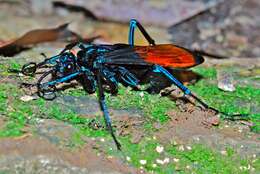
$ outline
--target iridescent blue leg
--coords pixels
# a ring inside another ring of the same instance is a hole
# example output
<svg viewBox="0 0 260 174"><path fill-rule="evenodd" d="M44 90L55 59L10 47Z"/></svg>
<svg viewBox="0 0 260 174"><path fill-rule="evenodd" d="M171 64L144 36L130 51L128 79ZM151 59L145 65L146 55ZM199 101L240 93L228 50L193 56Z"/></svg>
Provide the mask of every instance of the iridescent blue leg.
<svg viewBox="0 0 260 174"><path fill-rule="evenodd" d="M38 90L38 94L39 96L44 98L44 95L46 92L49 93L48 91L51 91L48 89L53 89L53 86L55 89L55 85L61 83L68 81L75 78L76 77L83 73L87 71L87 69L83 70L81 70L60 78L52 81L42 83L43 80L54 72L54 70L49 71L43 74L39 79L36 85L37 85ZM52 90L51 90L52 93L56 92ZM55 98L54 96L52 99L51 97L51 100Z"/></svg>
<svg viewBox="0 0 260 174"><path fill-rule="evenodd" d="M120 74L120 80L121 80L125 83L130 86L138 88L136 87L139 85L139 81L135 76L135 75L128 71L126 68L122 67L118 67L118 71Z"/></svg>
<svg viewBox="0 0 260 174"><path fill-rule="evenodd" d="M57 84L58 83L62 83L70 80L74 78L80 74L83 73L79 71L74 73L73 73L69 75L56 80L48 82L46 84L51 86Z"/></svg>
<svg viewBox="0 0 260 174"><path fill-rule="evenodd" d="M105 101L104 89L103 88L101 78L101 71L100 69L97 75L97 79L99 92L99 100L100 106L104 116L105 120L106 126L112 137L116 145L118 150L121 150L121 145L116 138L113 131L109 114Z"/></svg>
<svg viewBox="0 0 260 174"><path fill-rule="evenodd" d="M154 72L161 73L163 74L169 79L178 87L183 91L185 95L188 95L192 97L205 108L208 109L214 110L216 113L220 113L226 116L226 119L235 120L244 119L248 119L248 114L231 114L223 112L209 106L196 96L186 87L178 80L166 70L166 69L159 65L154 65Z"/></svg>
<svg viewBox="0 0 260 174"><path fill-rule="evenodd" d="M204 107L208 109L209 108L217 112L219 112L219 111L215 109L210 107L205 103L193 94L192 95L191 91L178 80L164 68L162 66L158 65L154 65L154 69L153 71L158 73L162 73L163 74L170 80L179 88L183 91L185 95L188 95L192 97Z"/></svg>
<svg viewBox="0 0 260 174"><path fill-rule="evenodd" d="M185 95L191 95L191 91L186 87L178 80L164 68L162 66L158 65L154 65L153 67L154 67L153 71L157 73L161 73L163 74L170 80L179 88L183 91Z"/></svg>
<svg viewBox="0 0 260 174"><path fill-rule="evenodd" d="M103 79L105 82L109 87L110 88L109 91L111 94L116 94L118 91L118 81L116 77L115 76L116 74L112 71L109 69L105 67L103 67L102 71L102 75Z"/></svg>
<svg viewBox="0 0 260 174"><path fill-rule="evenodd" d="M133 47L134 43L134 36L135 28L138 27L138 28L146 39L150 45L155 45L155 42L151 37L140 23L135 19L131 19L130 22L129 31L129 35L128 39L129 45L132 45Z"/></svg>

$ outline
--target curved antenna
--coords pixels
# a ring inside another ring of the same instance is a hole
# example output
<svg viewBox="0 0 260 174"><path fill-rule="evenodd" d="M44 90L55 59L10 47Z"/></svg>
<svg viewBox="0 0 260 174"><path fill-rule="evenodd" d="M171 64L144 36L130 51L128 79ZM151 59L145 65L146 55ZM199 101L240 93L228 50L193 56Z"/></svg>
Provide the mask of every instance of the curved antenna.
<svg viewBox="0 0 260 174"><path fill-rule="evenodd" d="M133 47L134 43L134 36L135 28L137 27L141 32L150 45L155 45L155 41L152 38L140 23L135 19L131 19L130 22L129 31L129 35L128 39L129 45L132 45Z"/></svg>

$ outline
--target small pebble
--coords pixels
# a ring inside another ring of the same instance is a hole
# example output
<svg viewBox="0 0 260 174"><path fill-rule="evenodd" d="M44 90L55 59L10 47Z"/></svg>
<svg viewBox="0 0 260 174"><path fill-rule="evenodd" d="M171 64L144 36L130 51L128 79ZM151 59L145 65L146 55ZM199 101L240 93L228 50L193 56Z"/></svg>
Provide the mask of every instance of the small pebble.
<svg viewBox="0 0 260 174"><path fill-rule="evenodd" d="M160 164L164 164L164 161L160 159L156 159L156 163Z"/></svg>
<svg viewBox="0 0 260 174"><path fill-rule="evenodd" d="M198 137L195 138L196 141L200 141L200 138Z"/></svg>
<svg viewBox="0 0 260 174"><path fill-rule="evenodd" d="M174 140L170 143L173 144L175 146L179 144Z"/></svg>
<svg viewBox="0 0 260 174"><path fill-rule="evenodd" d="M177 158L173 158L174 163L175 162L179 162L179 159Z"/></svg>
<svg viewBox="0 0 260 174"><path fill-rule="evenodd" d="M227 151L223 150L220 152L222 155L227 155Z"/></svg>
<svg viewBox="0 0 260 174"><path fill-rule="evenodd" d="M190 146L186 146L186 147L188 150L192 150L192 148Z"/></svg>
<svg viewBox="0 0 260 174"><path fill-rule="evenodd" d="M158 153L162 153L164 151L164 147L162 146L158 146L157 145L156 150Z"/></svg>
<svg viewBox="0 0 260 174"><path fill-rule="evenodd" d="M25 75L22 73L18 73L19 78L20 77L23 77Z"/></svg>
<svg viewBox="0 0 260 174"><path fill-rule="evenodd" d="M181 147L180 145L178 149L181 151L184 151L185 150L183 145L181 145Z"/></svg>
<svg viewBox="0 0 260 174"><path fill-rule="evenodd" d="M27 95L23 96L20 98L21 101L26 102L36 99L35 97Z"/></svg>
<svg viewBox="0 0 260 174"><path fill-rule="evenodd" d="M218 88L224 91L231 92L235 91L236 88L235 87L232 75L230 73L226 72L218 71L217 74L218 84Z"/></svg>
<svg viewBox="0 0 260 174"><path fill-rule="evenodd" d="M141 165L144 165L148 162L145 160L141 160L139 161Z"/></svg>
<svg viewBox="0 0 260 174"><path fill-rule="evenodd" d="M169 158L165 158L164 161L165 165L166 164L170 162L170 159Z"/></svg>
<svg viewBox="0 0 260 174"><path fill-rule="evenodd" d="M126 158L127 161L131 161L131 159L128 155Z"/></svg>
<svg viewBox="0 0 260 174"><path fill-rule="evenodd" d="M152 164L152 167L155 168L157 167L157 164Z"/></svg>

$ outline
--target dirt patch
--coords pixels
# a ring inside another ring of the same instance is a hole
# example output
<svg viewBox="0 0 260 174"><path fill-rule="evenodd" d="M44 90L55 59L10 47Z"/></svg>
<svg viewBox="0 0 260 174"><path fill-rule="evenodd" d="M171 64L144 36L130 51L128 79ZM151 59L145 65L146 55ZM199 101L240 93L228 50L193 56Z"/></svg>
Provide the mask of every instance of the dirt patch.
<svg viewBox="0 0 260 174"><path fill-rule="evenodd" d="M52 144L48 141L44 139L33 137L26 137L28 138L16 140L8 138L0 140L0 171L10 171L8 172L20 171L23 173L109 173L113 174L128 173L137 173L139 172L130 167L125 165L120 161L114 158L108 158L104 156L99 156L95 153L90 144L88 144L82 148L78 150L71 151L58 148Z"/></svg>
<svg viewBox="0 0 260 174"><path fill-rule="evenodd" d="M155 134L158 139L164 144L175 143L179 145L198 144L204 144L213 148L220 151L224 150L228 147L232 147L235 151L239 153L243 156L246 156L256 154L260 155L260 140L259 142L260 134L253 134L247 126L237 123L233 123L222 121L220 124L219 128L209 127L207 123L205 127L205 121L211 123L215 123L215 117L213 113L196 110L190 113L186 112L178 112L174 111L167 113L172 120L164 126L160 131Z"/></svg>
<svg viewBox="0 0 260 174"><path fill-rule="evenodd" d="M2 118L0 118L0 130L3 129L5 124L5 120Z"/></svg>
<svg viewBox="0 0 260 174"><path fill-rule="evenodd" d="M141 117L131 117L127 115L122 115L124 116L117 117L113 116L114 121L115 119L116 125L115 123L117 132L120 136L124 136L131 135L131 143L132 143L136 144L140 142L144 136L144 132L142 127L145 121L145 119Z"/></svg>

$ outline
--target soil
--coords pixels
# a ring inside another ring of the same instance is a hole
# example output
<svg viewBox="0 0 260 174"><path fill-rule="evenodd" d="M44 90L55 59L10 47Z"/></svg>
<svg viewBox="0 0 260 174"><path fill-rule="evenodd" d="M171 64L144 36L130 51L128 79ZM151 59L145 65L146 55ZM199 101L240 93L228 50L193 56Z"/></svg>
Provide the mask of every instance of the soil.
<svg viewBox="0 0 260 174"><path fill-rule="evenodd" d="M238 122L236 123L232 123L224 121L220 123L216 115L211 112L208 112L197 110L190 112L179 112L173 111L168 113L171 121L166 125L157 133L154 135L164 144L169 144L175 142L175 144L180 145L199 144L205 144L219 151L223 151L227 146L231 147L242 156L251 156L254 154L260 154L260 140L259 142L260 135L252 133L248 127L249 126L242 125ZM217 123L221 125L217 128L212 127Z"/></svg>

